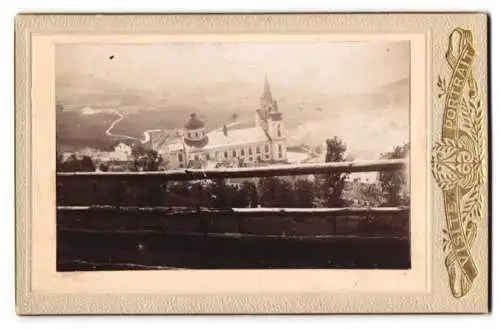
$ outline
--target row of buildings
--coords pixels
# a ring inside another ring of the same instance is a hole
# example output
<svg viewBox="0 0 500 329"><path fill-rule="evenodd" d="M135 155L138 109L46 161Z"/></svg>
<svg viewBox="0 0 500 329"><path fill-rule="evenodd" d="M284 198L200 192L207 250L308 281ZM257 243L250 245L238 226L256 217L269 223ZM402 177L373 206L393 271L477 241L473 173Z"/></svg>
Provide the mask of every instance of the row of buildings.
<svg viewBox="0 0 500 329"><path fill-rule="evenodd" d="M65 162L72 157L75 157L76 159L80 159L86 156L92 159L95 164L105 163L111 165L118 165L118 169L124 167L122 166L133 161L132 152L132 146L122 142L119 142L112 151L104 151L93 148L88 147L80 150L76 152L66 152L62 153L61 161Z"/></svg>

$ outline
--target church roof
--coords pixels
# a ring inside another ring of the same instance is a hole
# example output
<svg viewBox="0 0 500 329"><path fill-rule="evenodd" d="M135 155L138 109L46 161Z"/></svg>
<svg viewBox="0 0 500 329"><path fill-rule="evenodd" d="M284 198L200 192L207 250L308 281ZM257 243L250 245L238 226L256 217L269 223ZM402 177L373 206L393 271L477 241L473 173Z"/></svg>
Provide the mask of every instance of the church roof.
<svg viewBox="0 0 500 329"><path fill-rule="evenodd" d="M205 126L204 122L199 119L194 112L190 116L190 118L183 128L191 130L194 129L199 129L205 127Z"/></svg>
<svg viewBox="0 0 500 329"><path fill-rule="evenodd" d="M199 140L192 140L185 138L184 139L184 143L188 146L192 147L193 148L203 148L208 142L208 138L206 135L203 139Z"/></svg>
<svg viewBox="0 0 500 329"><path fill-rule="evenodd" d="M226 136L222 130L216 130L208 133L208 144L203 148L205 149L220 148L226 146L235 146L268 141L268 137L262 127L252 127L251 128L228 130L227 134Z"/></svg>
<svg viewBox="0 0 500 329"><path fill-rule="evenodd" d="M267 141L269 140L264 130L260 127L253 127L251 128L228 130L227 135L225 135L222 129L215 130L207 134L208 140L206 144L201 147L192 147L186 144L182 141L175 141L167 142L166 148L170 151L179 151L185 148L192 151L201 150L210 150L228 147L245 146L243 145Z"/></svg>

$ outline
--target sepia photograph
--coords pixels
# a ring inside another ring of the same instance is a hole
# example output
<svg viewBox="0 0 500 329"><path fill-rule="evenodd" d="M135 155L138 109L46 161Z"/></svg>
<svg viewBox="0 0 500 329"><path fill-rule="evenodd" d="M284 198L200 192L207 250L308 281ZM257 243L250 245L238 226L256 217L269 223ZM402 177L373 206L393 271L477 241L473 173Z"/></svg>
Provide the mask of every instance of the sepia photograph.
<svg viewBox="0 0 500 329"><path fill-rule="evenodd" d="M57 255L57 272L87 271L217 269L412 269L409 166L410 148L410 80L411 54L409 41L374 40L370 41L234 43L57 44L55 48Z"/></svg>
<svg viewBox="0 0 500 329"><path fill-rule="evenodd" d="M481 13L313 14L141 15L20 15L16 20L16 310L17 314L306 314L485 313L490 309L490 248L488 125L488 15Z"/></svg>

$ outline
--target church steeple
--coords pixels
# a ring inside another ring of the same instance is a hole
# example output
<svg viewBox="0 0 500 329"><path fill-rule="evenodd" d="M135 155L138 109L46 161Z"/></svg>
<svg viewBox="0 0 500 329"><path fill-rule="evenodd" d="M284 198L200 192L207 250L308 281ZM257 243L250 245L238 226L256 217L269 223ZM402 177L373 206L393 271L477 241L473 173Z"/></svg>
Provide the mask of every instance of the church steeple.
<svg viewBox="0 0 500 329"><path fill-rule="evenodd" d="M268 102L272 102L272 97L270 85L266 74L265 78L264 87L264 91L262 97L262 99L268 101Z"/></svg>

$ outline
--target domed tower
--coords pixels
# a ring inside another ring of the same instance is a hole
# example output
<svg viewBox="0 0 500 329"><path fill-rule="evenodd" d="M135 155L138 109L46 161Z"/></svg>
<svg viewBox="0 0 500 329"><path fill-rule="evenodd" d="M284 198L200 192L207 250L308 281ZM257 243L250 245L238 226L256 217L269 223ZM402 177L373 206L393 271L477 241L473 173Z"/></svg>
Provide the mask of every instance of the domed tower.
<svg viewBox="0 0 500 329"><path fill-rule="evenodd" d="M195 113L190 114L190 118L185 125L183 135L185 144L189 146L196 147L202 147L206 145L208 141L208 138L206 134L206 128L204 122L199 119Z"/></svg>

